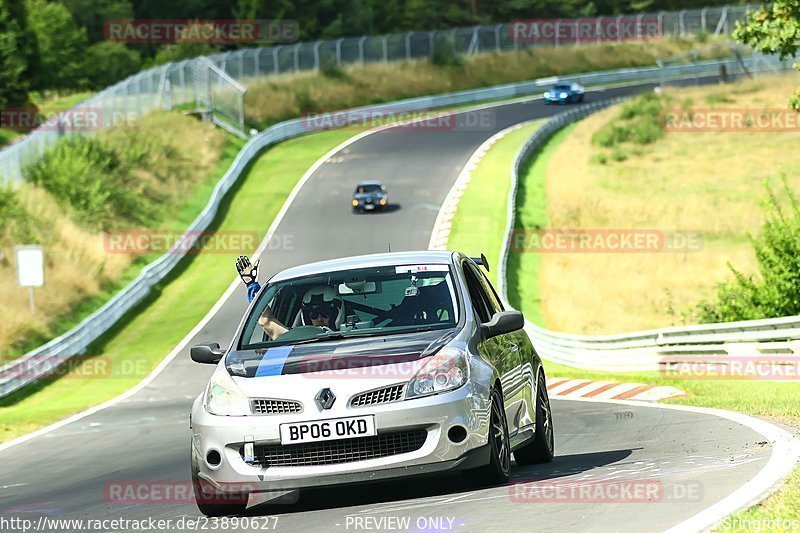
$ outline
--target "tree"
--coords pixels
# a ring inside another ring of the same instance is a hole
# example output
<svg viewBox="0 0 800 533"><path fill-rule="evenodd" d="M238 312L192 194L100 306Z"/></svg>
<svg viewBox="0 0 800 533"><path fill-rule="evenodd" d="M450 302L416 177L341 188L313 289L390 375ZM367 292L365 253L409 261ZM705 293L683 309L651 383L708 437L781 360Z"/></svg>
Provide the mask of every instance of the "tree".
<svg viewBox="0 0 800 533"><path fill-rule="evenodd" d="M76 24L87 29L88 43L95 43L105 40L105 25L111 21L134 19L132 3L128 0L59 0L69 10Z"/></svg>
<svg viewBox="0 0 800 533"><path fill-rule="evenodd" d="M18 43L20 39L19 26L12 18L5 5L0 2L0 109L27 101L27 83L23 76L27 66L25 58L19 49Z"/></svg>
<svg viewBox="0 0 800 533"><path fill-rule="evenodd" d="M45 0L27 0L30 26L34 33L39 50L40 58L39 69L33 74L32 87L41 90L53 89L58 90L84 88L87 82L82 76L86 59L87 36L85 28L78 28L71 14L62 4L49 2Z"/></svg>
<svg viewBox="0 0 800 533"><path fill-rule="evenodd" d="M32 72L36 72L38 65L38 51L34 37L28 23L27 11L23 0L0 0L0 107L27 105L28 99L27 92L30 87L29 80Z"/></svg>
<svg viewBox="0 0 800 533"><path fill-rule="evenodd" d="M800 48L800 0L775 0L768 5L760 7L757 11L750 13L745 24L738 22L733 34L734 38L743 43L751 46L759 51L771 54L778 54L782 60L794 56ZM800 111L800 88L790 100L790 104L795 110ZM795 69L800 70L800 62L794 64Z"/></svg>
<svg viewBox="0 0 800 533"><path fill-rule="evenodd" d="M141 67L141 58L137 52L128 48L123 43L109 42L102 42L91 45L87 50L85 66L86 72L83 77L88 80L89 88L99 90L111 85L139 71Z"/></svg>

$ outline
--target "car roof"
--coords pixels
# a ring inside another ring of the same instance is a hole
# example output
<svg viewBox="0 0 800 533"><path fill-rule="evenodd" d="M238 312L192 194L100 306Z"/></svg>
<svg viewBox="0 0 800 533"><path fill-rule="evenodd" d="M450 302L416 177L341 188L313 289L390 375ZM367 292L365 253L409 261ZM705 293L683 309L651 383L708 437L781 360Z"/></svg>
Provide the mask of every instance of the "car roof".
<svg viewBox="0 0 800 533"><path fill-rule="evenodd" d="M419 264L443 264L448 265L452 263L454 252L450 251L435 251L425 250L420 251L380 253L348 257L311 263L283 270L271 278L270 282L280 281L300 277L356 268Z"/></svg>
<svg viewBox="0 0 800 533"><path fill-rule="evenodd" d="M369 185L377 185L379 186L383 184L379 181L375 180L367 180L363 181L359 181L356 186Z"/></svg>

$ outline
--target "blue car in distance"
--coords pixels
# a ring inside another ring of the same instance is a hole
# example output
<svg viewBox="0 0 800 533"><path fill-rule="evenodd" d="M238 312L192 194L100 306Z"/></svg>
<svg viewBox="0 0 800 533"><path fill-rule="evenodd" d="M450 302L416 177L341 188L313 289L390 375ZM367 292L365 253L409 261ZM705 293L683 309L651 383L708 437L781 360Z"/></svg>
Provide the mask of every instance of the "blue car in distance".
<svg viewBox="0 0 800 533"><path fill-rule="evenodd" d="M579 83L558 83L549 88L543 95L544 102L547 104L555 103L559 104L576 103L584 102L584 89Z"/></svg>

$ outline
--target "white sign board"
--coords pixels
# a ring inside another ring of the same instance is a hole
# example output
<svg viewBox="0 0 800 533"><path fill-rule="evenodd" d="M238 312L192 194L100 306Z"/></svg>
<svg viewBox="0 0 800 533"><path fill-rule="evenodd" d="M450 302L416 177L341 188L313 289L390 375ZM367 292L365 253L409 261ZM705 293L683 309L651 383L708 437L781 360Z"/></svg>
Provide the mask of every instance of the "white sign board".
<svg viewBox="0 0 800 533"><path fill-rule="evenodd" d="M42 246L30 245L15 247L17 277L17 281L20 286L27 287L38 287L44 285L43 256Z"/></svg>

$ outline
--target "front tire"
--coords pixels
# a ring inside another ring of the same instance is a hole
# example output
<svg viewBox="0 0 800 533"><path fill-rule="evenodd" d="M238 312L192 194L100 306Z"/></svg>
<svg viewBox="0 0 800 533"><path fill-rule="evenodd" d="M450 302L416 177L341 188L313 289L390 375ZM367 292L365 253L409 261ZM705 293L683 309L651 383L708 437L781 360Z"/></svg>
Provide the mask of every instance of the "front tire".
<svg viewBox="0 0 800 533"><path fill-rule="evenodd" d="M510 477L510 442L503 400L502 396L498 391L494 390L491 397L491 412L489 426L489 445L491 449L490 462L486 466L466 471L465 475L473 482L481 486L503 484L507 483Z"/></svg>
<svg viewBox="0 0 800 533"><path fill-rule="evenodd" d="M551 410L544 372L540 372L538 380L536 407L535 437L530 443L514 452L515 461L519 465L537 464L551 462L554 456L554 435Z"/></svg>

